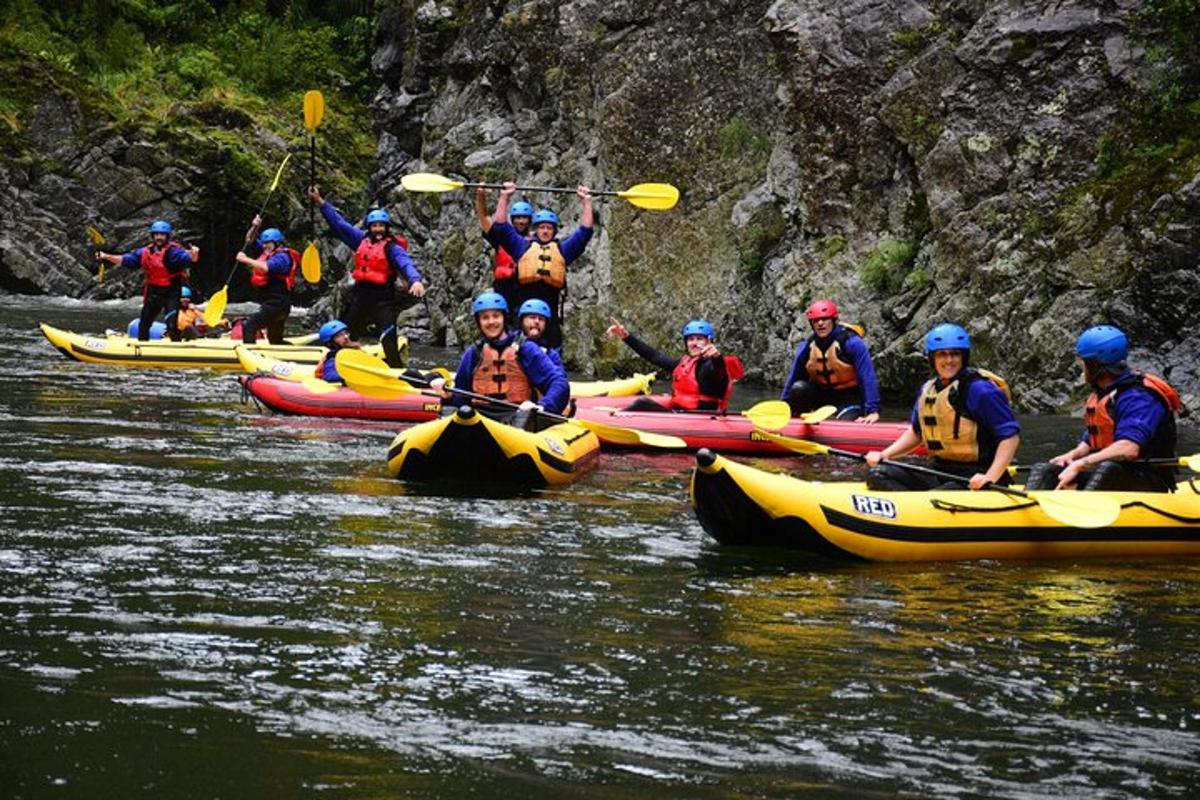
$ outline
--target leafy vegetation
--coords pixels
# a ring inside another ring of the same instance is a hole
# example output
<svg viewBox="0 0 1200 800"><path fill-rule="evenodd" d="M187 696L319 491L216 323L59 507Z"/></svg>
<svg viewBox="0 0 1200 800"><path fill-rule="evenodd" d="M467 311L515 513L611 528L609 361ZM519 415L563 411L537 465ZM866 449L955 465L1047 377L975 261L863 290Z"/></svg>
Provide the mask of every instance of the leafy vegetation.
<svg viewBox="0 0 1200 800"><path fill-rule="evenodd" d="M910 241L888 239L879 243L859 266L859 275L866 285L879 292L895 292L905 285L907 275L913 264L917 251L916 244Z"/></svg>

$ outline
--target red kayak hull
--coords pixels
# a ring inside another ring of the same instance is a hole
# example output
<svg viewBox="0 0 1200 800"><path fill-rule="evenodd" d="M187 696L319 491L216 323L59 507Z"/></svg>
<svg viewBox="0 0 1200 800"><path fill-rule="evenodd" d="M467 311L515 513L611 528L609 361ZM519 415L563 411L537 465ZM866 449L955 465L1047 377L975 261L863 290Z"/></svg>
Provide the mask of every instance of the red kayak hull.
<svg viewBox="0 0 1200 800"><path fill-rule="evenodd" d="M576 418L653 433L676 436L684 440L690 449L708 448L722 454L735 453L765 456L794 456L795 453L763 439L749 419L736 412L706 414L646 411L613 411L614 398L608 398L606 403L577 408ZM880 450L895 441L909 426L907 422L879 422L874 424L829 420L812 424L793 418L784 428L774 432L789 437L798 438L857 453Z"/></svg>

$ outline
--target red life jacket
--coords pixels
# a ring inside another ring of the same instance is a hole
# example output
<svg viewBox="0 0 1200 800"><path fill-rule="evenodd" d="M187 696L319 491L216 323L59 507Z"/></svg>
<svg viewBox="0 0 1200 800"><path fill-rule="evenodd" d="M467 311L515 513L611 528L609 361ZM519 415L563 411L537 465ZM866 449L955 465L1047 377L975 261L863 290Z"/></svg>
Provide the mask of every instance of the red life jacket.
<svg viewBox="0 0 1200 800"><path fill-rule="evenodd" d="M509 254L501 247L496 250L493 274L496 281L507 281L512 279L515 273L515 262Z"/></svg>
<svg viewBox="0 0 1200 800"><path fill-rule="evenodd" d="M386 251L387 245L394 243L407 250L407 241L404 237L396 235L388 235L374 242L370 236L363 237L355 253L352 276L355 281L382 285L391 283L393 270L388 260ZM401 288L407 290L408 286L407 281L401 276Z"/></svg>
<svg viewBox="0 0 1200 800"><path fill-rule="evenodd" d="M680 359L672 374L672 396L669 401L669 407L687 410L699 409L702 403L718 410L726 409L733 390L734 383L744 375L743 365L736 356L723 355L728 379L724 394L719 397L703 394L696 375L696 371L700 358L688 355Z"/></svg>
<svg viewBox="0 0 1200 800"><path fill-rule="evenodd" d="M283 248L283 252L287 253L291 260L291 266L286 276L279 276L271 275L269 271L251 270L250 285L260 288L267 286L269 282L273 280L284 283L289 292L293 289L295 282L295 275L300 262L300 254L292 248Z"/></svg>
<svg viewBox="0 0 1200 800"><path fill-rule="evenodd" d="M1112 411L1116 409L1115 400L1120 391L1134 385L1141 385L1155 393L1164 403L1171 415L1177 414L1182 408L1182 402L1177 392L1163 378L1150 374L1135 373L1133 381L1123 381L1111 385L1101 393L1093 392L1086 401L1084 415L1087 428L1088 445L1093 453L1110 446L1115 440L1116 419ZM1170 438L1174 440L1174 423L1173 416L1169 416L1171 424ZM1156 456L1160 453L1142 453L1144 457ZM1152 441L1150 449L1156 450L1156 442ZM1171 453L1175 444L1171 441ZM1158 431L1154 437L1158 439Z"/></svg>
<svg viewBox="0 0 1200 800"><path fill-rule="evenodd" d="M170 241L159 251L153 245L149 245L142 249L141 254L140 265L146 276L146 284L150 286L169 286L182 280L183 271L172 272L165 264L165 253L172 247L183 247L178 242Z"/></svg>

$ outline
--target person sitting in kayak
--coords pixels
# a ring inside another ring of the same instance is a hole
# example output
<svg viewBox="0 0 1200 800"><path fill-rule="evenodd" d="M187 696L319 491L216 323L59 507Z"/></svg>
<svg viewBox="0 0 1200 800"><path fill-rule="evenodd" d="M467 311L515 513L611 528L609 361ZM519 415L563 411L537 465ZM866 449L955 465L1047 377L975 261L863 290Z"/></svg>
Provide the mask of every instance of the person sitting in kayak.
<svg viewBox="0 0 1200 800"><path fill-rule="evenodd" d="M588 187L581 185L575 190L581 201L580 226L560 244L556 238L559 226L559 217L553 210L540 209L532 215L533 238L527 240L508 220L510 198L517 189L514 183L507 181L498 201L494 218L484 229L485 238L494 246L506 250L515 261L515 300L521 303L528 299L541 299L554 311L545 336L547 346L556 348L562 346L562 301L567 285L567 267L582 255L593 234L594 214L592 198Z"/></svg>
<svg viewBox="0 0 1200 800"><path fill-rule="evenodd" d="M1123 331L1111 325L1098 325L1085 330L1077 341L1076 352L1082 362L1083 380L1093 389L1083 408L1086 427L1079 443L1069 451L1032 467L1025 489L1065 489L1167 492L1175 489L1174 467L1135 463L1143 459L1174 459L1176 455L1176 414L1183 408L1178 394L1163 378L1130 370L1127 365L1128 343Z"/></svg>
<svg viewBox="0 0 1200 800"><path fill-rule="evenodd" d="M166 335L174 342L181 338L174 320L179 306L180 291L186 281L188 269L199 260L199 250L196 246L186 247L170 238L174 230L170 223L160 219L150 224L150 245L124 254L96 253L96 259L114 265L120 264L131 269L141 268L146 274L137 336L140 341L149 341L153 320L163 311L167 327Z"/></svg>
<svg viewBox="0 0 1200 800"><path fill-rule="evenodd" d="M191 288L184 285L181 289L181 295L179 301L179 309L176 316L176 325L183 340L192 340L209 335L215 329L227 330L230 326L229 320L222 318L212 329L203 320L203 310L193 302L193 296Z"/></svg>
<svg viewBox="0 0 1200 800"><path fill-rule="evenodd" d="M1007 468L1018 448L1021 428L1011 409L1007 384L994 373L969 366L970 340L966 331L958 325L943 324L933 327L925 337L924 350L935 376L924 384L918 393L911 415L911 426L883 451L867 452L864 460L871 466L866 479L868 488L880 490L926 490L936 488L962 488L960 483L942 483L942 479L880 461L900 457L924 444L939 470L968 478L970 489L978 490L990 483L1008 484Z"/></svg>
<svg viewBox="0 0 1200 800"><path fill-rule="evenodd" d="M521 333L506 329L508 306L504 298L496 292L485 292L472 302L472 310L481 338L464 352L457 369L453 385L468 388L473 392L520 406L517 415L504 406L501 415L510 417L509 424L530 429L538 429L539 423L536 411L544 408L556 413L568 405L570 390L567 374L548 357L541 347L528 339ZM429 382L430 388L442 395L443 408L454 408L472 404L487 414L487 404L447 390L444 379L438 377Z"/></svg>
<svg viewBox="0 0 1200 800"><path fill-rule="evenodd" d="M493 271L493 290L505 297L510 308L517 306L516 260L501 246L495 248ZM532 238L531 226L534 209L530 203L522 201L513 203L509 211L509 220L513 228L528 241ZM494 221L487 211L486 197L488 190L481 187L476 190L476 209L481 229L486 236Z"/></svg>
<svg viewBox="0 0 1200 800"><path fill-rule="evenodd" d="M682 335L685 353L682 357L676 357L660 352L630 333L622 323L614 318L606 332L607 336L621 339L642 358L659 368L672 371L672 395L666 406L646 397L639 398L623 410L671 411L676 410L705 410L722 411L727 409L734 383L744 375L743 365L736 356L722 355L714 343L715 335L714 327L706 320L693 320L682 327Z"/></svg>
<svg viewBox="0 0 1200 800"><path fill-rule="evenodd" d="M324 323L318 333L319 341L328 348L315 369L315 376L330 383L345 383L336 366L336 355L339 350L346 348L358 349L360 345L350 339L348 326L340 320L334 320Z"/></svg>
<svg viewBox="0 0 1200 800"><path fill-rule="evenodd" d="M880 414L880 393L872 358L863 337L849 327L839 324L839 309L832 300L820 299L809 306L805 314L814 333L798 347L780 398L789 403L793 417L826 405L838 407L837 419L854 419L862 423L878 422Z"/></svg>
<svg viewBox="0 0 1200 800"><path fill-rule="evenodd" d="M256 215L247 234L247 249L236 254L237 262L251 269L250 285L257 290L259 309L243 323L243 339L255 342L259 330L265 328L270 344L285 344L284 328L291 309L291 295L300 261L300 253L285 245L283 233L278 228L268 228L255 237L262 222L261 217Z"/></svg>
<svg viewBox="0 0 1200 800"><path fill-rule="evenodd" d="M324 200L318 187L312 185L308 190L309 197L320 209L335 236L354 251L353 285L339 319L348 325L351 337L357 339L366 329L369 320L374 322L388 364L394 367L403 367L403 358L399 349L397 323L400 306L396 296L396 277L400 277L401 291L406 297L405 308L426 294L421 276L407 252L407 240L390 232L391 218L385 209L375 209L366 214L367 232L348 223L331 204Z"/></svg>

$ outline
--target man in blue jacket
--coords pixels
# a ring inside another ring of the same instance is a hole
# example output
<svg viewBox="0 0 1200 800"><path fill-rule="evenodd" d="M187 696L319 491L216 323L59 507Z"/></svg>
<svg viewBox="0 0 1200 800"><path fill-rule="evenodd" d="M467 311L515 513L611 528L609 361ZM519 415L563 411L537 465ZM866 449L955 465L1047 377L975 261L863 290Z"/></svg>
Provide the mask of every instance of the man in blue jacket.
<svg viewBox="0 0 1200 800"><path fill-rule="evenodd" d="M814 332L797 349L790 372L784 384L781 399L789 403L793 417L826 405L838 407L837 419L854 419L863 423L878 422L880 409L880 393L872 359L865 342L856 332L838 323L839 311L833 300L819 299L809 306L805 314Z"/></svg>
<svg viewBox="0 0 1200 800"><path fill-rule="evenodd" d="M308 188L308 196L320 209L335 236L355 251L352 275L354 283L339 319L348 325L353 338L357 339L366 329L369 320L375 324L387 363L394 367L404 366L398 344L397 317L400 309L396 294L396 278L400 278L401 290L413 303L426 294L422 279L408 254L406 239L390 232L391 217L385 209L371 210L367 216L367 231L363 231L345 220L331 204L324 200L317 186Z"/></svg>
<svg viewBox="0 0 1200 800"><path fill-rule="evenodd" d="M199 259L199 250L196 246L186 247L172 240L173 226L161 218L150 225L150 245L122 254L97 253L96 260L133 269L142 269L145 274L142 309L139 320L138 339L142 341L149 340L153 322L160 312L165 312L167 337L176 342L181 338L175 319L179 306L181 290L187 279L187 271Z"/></svg>

